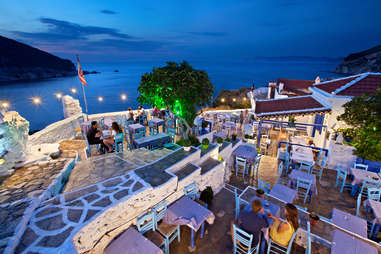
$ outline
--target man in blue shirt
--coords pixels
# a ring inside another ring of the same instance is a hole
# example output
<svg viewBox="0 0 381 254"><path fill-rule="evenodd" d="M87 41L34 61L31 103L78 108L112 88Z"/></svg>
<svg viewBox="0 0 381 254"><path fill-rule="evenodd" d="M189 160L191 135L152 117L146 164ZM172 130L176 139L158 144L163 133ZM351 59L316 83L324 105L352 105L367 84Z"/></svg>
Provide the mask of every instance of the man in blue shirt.
<svg viewBox="0 0 381 254"><path fill-rule="evenodd" d="M251 209L249 210L244 209L240 211L238 220L235 224L243 230L248 233L253 235L252 247L254 247L258 244L260 235L263 229L269 227L268 218L263 208L260 200L254 199L251 204ZM234 236L232 233L232 239Z"/></svg>

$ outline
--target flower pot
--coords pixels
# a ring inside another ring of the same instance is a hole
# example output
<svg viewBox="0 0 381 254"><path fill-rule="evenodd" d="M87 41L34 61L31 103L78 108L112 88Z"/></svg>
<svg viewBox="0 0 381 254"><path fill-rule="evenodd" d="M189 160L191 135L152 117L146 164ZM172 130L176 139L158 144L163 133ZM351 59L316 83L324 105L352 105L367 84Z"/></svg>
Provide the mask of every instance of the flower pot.
<svg viewBox="0 0 381 254"><path fill-rule="evenodd" d="M208 145L202 145L202 149L206 150L207 148L208 150Z"/></svg>
<svg viewBox="0 0 381 254"><path fill-rule="evenodd" d="M188 147L184 147L184 151L190 151L191 147L189 145Z"/></svg>
<svg viewBox="0 0 381 254"><path fill-rule="evenodd" d="M309 219L311 226L316 226L318 223L320 219L319 216L315 215L311 215L310 213L309 218Z"/></svg>
<svg viewBox="0 0 381 254"><path fill-rule="evenodd" d="M260 189L257 189L256 192L256 196L263 199L264 198L264 194L265 194L264 190Z"/></svg>

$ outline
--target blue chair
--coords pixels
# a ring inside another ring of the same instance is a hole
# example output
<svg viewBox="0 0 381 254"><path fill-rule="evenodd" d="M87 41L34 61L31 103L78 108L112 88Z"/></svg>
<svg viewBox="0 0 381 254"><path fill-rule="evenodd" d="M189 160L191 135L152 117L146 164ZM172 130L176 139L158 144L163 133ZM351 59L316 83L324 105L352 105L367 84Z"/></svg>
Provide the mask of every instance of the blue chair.
<svg viewBox="0 0 381 254"><path fill-rule="evenodd" d="M257 176L259 167L261 161L262 155L260 154L259 153L256 157L255 162L253 168L253 175L256 176Z"/></svg>
<svg viewBox="0 0 381 254"><path fill-rule="evenodd" d="M309 220L307 220L307 244L305 254L311 254L311 239L310 224Z"/></svg>
<svg viewBox="0 0 381 254"><path fill-rule="evenodd" d="M85 134L85 138L87 146L87 152L89 156L93 155L91 153L91 148L92 146L96 146L98 154L100 149L100 144L98 144L90 145L88 141L87 137Z"/></svg>
<svg viewBox="0 0 381 254"><path fill-rule="evenodd" d="M286 174L288 174L290 169L291 164L290 163L290 157L289 153L286 153L285 158L285 170Z"/></svg>
<svg viewBox="0 0 381 254"><path fill-rule="evenodd" d="M267 183L259 179L258 178L258 183L257 188L260 189L264 190L266 192L264 193L269 193L271 189L270 185Z"/></svg>
<svg viewBox="0 0 381 254"><path fill-rule="evenodd" d="M175 141L176 131L174 128L167 128L168 132L169 137L170 135L171 140L174 144Z"/></svg>
<svg viewBox="0 0 381 254"><path fill-rule="evenodd" d="M319 177L319 181L321 181L321 176L322 178L323 171L326 165L328 157L324 157L322 161L318 165L318 167L314 166L313 168L312 166L311 172L312 174L317 173L315 174Z"/></svg>
<svg viewBox="0 0 381 254"><path fill-rule="evenodd" d="M165 237L166 241L168 245L172 242L177 238L179 243L180 241L180 226L178 225L173 225L162 222L159 225L159 221L163 218L165 214L167 209L167 205L165 200L156 205L153 209L155 227L162 236ZM168 254L169 252L165 253Z"/></svg>
<svg viewBox="0 0 381 254"><path fill-rule="evenodd" d="M359 169L367 171L368 169L368 165L364 164L357 163L355 162L353 167L356 169Z"/></svg>
<svg viewBox="0 0 381 254"><path fill-rule="evenodd" d="M116 116L116 119L119 126L124 126L124 122L125 122L123 117L119 116Z"/></svg>
<svg viewBox="0 0 381 254"><path fill-rule="evenodd" d="M356 216L360 215L359 214L359 212L361 204L362 197L361 193L360 193L357 198L356 207Z"/></svg>
<svg viewBox="0 0 381 254"><path fill-rule="evenodd" d="M240 208L240 199L237 192L237 188L234 188L235 202L235 221L237 221L239 216Z"/></svg>
<svg viewBox="0 0 381 254"><path fill-rule="evenodd" d="M278 183L281 184L287 185L288 184L288 180L287 179L282 177L283 171L283 162L281 161L278 166Z"/></svg>
<svg viewBox="0 0 381 254"><path fill-rule="evenodd" d="M104 118L103 116L100 120L100 126L102 130L103 130L105 126L104 125Z"/></svg>
<svg viewBox="0 0 381 254"><path fill-rule="evenodd" d="M370 188L379 188L380 186L380 182L378 180L368 179L364 179L362 185L362 187L360 193L366 197L366 199L368 194L367 189Z"/></svg>
<svg viewBox="0 0 381 254"><path fill-rule="evenodd" d="M157 135L158 133L156 126L154 123L149 121L149 129L150 135Z"/></svg>
<svg viewBox="0 0 381 254"><path fill-rule="evenodd" d="M298 192L299 197L305 198L303 203L305 203L309 194L311 188L312 182L311 180L305 179L298 177L297 180L297 184L296 188Z"/></svg>
<svg viewBox="0 0 381 254"><path fill-rule="evenodd" d="M318 157L318 161L320 161L324 154L324 151L321 149L319 149Z"/></svg>
<svg viewBox="0 0 381 254"><path fill-rule="evenodd" d="M340 167L338 167L337 170L337 176L336 181L335 188L339 185L340 187L340 180L341 182L340 192L341 194L343 190L345 185L346 185L347 171L343 169Z"/></svg>
<svg viewBox="0 0 381 254"><path fill-rule="evenodd" d="M184 192L185 196L186 196L194 200L198 198L198 187L196 182L192 183L184 187Z"/></svg>
<svg viewBox="0 0 381 254"><path fill-rule="evenodd" d="M234 254L238 253L243 254L250 254L255 252L257 254L259 253L259 245L261 241L260 237L257 246L253 248L252 246L253 236L252 234L249 234L235 225L234 223L233 225L233 252Z"/></svg>
<svg viewBox="0 0 381 254"><path fill-rule="evenodd" d="M368 199L378 201L380 201L381 191L381 189L377 188L368 188L367 192L368 194Z"/></svg>
<svg viewBox="0 0 381 254"><path fill-rule="evenodd" d="M114 138L115 144L115 148L117 152L123 152L123 145L124 135L123 133L120 133L116 134Z"/></svg>
<svg viewBox="0 0 381 254"><path fill-rule="evenodd" d="M236 161L235 166L235 171L236 177L241 170L242 172L243 177L244 177L247 170L247 166L246 159L236 156L235 163Z"/></svg>
<svg viewBox="0 0 381 254"><path fill-rule="evenodd" d="M306 161L302 161L298 169L300 171L308 173L311 173L311 169L313 165L312 163Z"/></svg>
<svg viewBox="0 0 381 254"><path fill-rule="evenodd" d="M165 252L163 253L169 253L169 245L166 239L159 233L155 231L155 223L153 215L153 211L144 215L137 219L137 225L138 231L151 241L157 246Z"/></svg>
<svg viewBox="0 0 381 254"><path fill-rule="evenodd" d="M142 137L144 137L144 132L142 131L138 132L133 134L134 139L138 139Z"/></svg>
<svg viewBox="0 0 381 254"><path fill-rule="evenodd" d="M133 120L128 120L126 121L125 122L126 127L127 126L131 125L135 123Z"/></svg>
<svg viewBox="0 0 381 254"><path fill-rule="evenodd" d="M81 136L81 139L83 139L83 135L82 130L79 126L79 128L76 128L73 121L70 121L70 122L73 132L74 139L76 139L78 132Z"/></svg>
<svg viewBox="0 0 381 254"><path fill-rule="evenodd" d="M296 234L296 232L294 232L291 238L287 247L287 248L283 246L276 243L270 238L268 245L267 254L275 253L278 254L291 254L292 247Z"/></svg>

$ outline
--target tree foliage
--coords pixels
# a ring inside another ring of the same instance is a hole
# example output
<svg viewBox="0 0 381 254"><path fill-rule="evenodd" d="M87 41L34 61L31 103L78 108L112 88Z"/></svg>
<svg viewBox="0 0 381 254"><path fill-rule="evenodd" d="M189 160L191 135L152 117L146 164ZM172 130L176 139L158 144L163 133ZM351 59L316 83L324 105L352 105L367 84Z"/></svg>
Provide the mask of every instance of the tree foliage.
<svg viewBox="0 0 381 254"><path fill-rule="evenodd" d="M375 161L381 161L381 89L379 89L375 95L366 95L355 97L344 105L345 112L336 119L341 120L353 128L342 129L341 132L346 133L351 133L352 139L352 144L356 149L355 154L364 159Z"/></svg>
<svg viewBox="0 0 381 254"><path fill-rule="evenodd" d="M137 99L140 103L161 108L169 107L172 112L186 120L189 124L193 124L193 121L196 115L196 109L200 106L204 106L209 103L213 94L213 86L209 79L208 74L204 71L196 70L185 61L181 63L168 62L166 67L153 68L152 73L147 73L142 76L139 88L138 87L139 96Z"/></svg>

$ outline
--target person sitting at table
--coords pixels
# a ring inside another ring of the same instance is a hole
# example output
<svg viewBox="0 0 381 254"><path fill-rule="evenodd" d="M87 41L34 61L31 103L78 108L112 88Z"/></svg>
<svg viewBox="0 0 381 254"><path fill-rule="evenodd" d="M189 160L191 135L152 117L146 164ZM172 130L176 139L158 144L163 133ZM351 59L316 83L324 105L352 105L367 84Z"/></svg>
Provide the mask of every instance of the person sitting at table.
<svg viewBox="0 0 381 254"><path fill-rule="evenodd" d="M143 105L139 105L137 113L138 113L138 115L136 119L136 122L142 124L144 124L145 112L142 106Z"/></svg>
<svg viewBox="0 0 381 254"><path fill-rule="evenodd" d="M155 106L153 110L153 116L158 117L160 113L160 110Z"/></svg>
<svg viewBox="0 0 381 254"><path fill-rule="evenodd" d="M298 219L298 210L293 204L287 203L285 207L285 211L286 221L284 222L281 221L270 213L268 214L269 218L273 219L274 221L270 228L270 234L269 234L272 240L276 243L282 246L287 247L292 236L299 226Z"/></svg>
<svg viewBox="0 0 381 254"><path fill-rule="evenodd" d="M115 136L118 134L123 132L121 128L116 121L112 123L112 129L111 127L112 132L111 136L103 141L106 146L108 147L108 151L109 153L114 152L113 146L115 143Z"/></svg>
<svg viewBox="0 0 381 254"><path fill-rule="evenodd" d="M93 121L91 122L91 126L88 130L86 134L89 145L101 144L101 152L104 152L107 146L104 143L102 139L100 139L100 137L102 134L102 133L99 129L98 131L98 126L97 121Z"/></svg>
<svg viewBox="0 0 381 254"><path fill-rule="evenodd" d="M133 122L134 118L134 114L131 107L129 107L128 110L128 117L127 121L131 121L132 120Z"/></svg>
<svg viewBox="0 0 381 254"><path fill-rule="evenodd" d="M264 211L261 200L255 199L251 203L251 209L249 210L244 209L240 211L238 220L235 224L243 230L248 233L253 235L252 247L256 247L259 241L259 237L263 229L269 227L269 223L267 215ZM234 242L233 225L233 221L231 224L231 234Z"/></svg>

